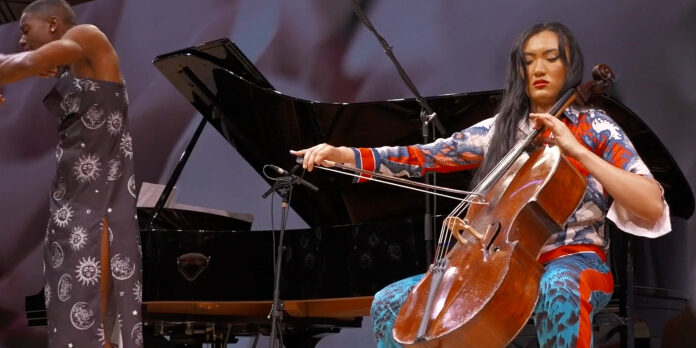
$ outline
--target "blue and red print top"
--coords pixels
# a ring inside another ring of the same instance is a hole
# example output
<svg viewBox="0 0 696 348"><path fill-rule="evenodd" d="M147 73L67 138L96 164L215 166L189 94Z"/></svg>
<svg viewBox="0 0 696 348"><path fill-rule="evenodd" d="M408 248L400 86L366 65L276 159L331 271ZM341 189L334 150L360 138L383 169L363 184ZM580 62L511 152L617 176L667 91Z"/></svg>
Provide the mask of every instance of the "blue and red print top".
<svg viewBox="0 0 696 348"><path fill-rule="evenodd" d="M494 131L496 116L482 121L445 139L441 138L430 144L422 145L369 148L354 148L356 164L358 168L390 175L419 177L428 172L448 172L473 169L480 165ZM568 158L579 171L587 177L587 187L583 200L575 212L568 219L564 229L552 235L541 250L542 254L565 245L590 245L606 249L609 243L604 237L605 216L611 219L620 229L635 235L655 238L671 231L669 216L669 208L663 198L663 215L655 226L642 226L632 222L625 209L615 202L608 207L609 199L600 182L596 179L576 160ZM580 109L573 106L565 111L564 122L579 141L582 144L609 163L621 169L647 177L652 178L651 173L620 126L602 110L589 108ZM520 140L533 129L525 118L518 128L517 139ZM360 178L359 183L367 180Z"/></svg>

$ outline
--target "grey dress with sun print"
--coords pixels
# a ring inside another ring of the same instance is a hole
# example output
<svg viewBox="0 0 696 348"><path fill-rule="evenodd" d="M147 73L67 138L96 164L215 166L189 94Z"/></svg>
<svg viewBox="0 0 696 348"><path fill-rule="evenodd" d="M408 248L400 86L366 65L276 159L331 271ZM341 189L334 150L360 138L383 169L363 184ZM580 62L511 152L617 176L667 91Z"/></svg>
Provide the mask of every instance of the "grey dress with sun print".
<svg viewBox="0 0 696 348"><path fill-rule="evenodd" d="M59 77L56 85L43 101L59 118L59 143L56 149L57 167L50 197L50 217L46 233L45 264L45 296L47 309L50 347L89 348L103 346L106 336L111 336L112 324L105 328L102 319L100 296L100 264L101 242L105 219L108 225L110 270L113 289L109 302L108 316L113 318L113 322L120 325L123 348L143 347L141 312L142 295L141 252L135 205L136 193L131 136L127 128L127 112L128 100L125 86L119 83L75 77L66 69Z"/></svg>

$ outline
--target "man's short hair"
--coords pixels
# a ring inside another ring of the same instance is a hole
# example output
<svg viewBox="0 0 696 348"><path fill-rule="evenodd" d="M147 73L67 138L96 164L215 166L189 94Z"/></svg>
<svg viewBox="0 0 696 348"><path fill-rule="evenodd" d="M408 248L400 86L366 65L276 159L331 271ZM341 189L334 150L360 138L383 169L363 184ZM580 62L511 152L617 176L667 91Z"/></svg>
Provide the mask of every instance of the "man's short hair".
<svg viewBox="0 0 696 348"><path fill-rule="evenodd" d="M52 16L56 16L67 25L76 25L77 23L75 14L69 4L64 0L36 0L28 5L23 12L26 13L30 13L44 18L48 18Z"/></svg>

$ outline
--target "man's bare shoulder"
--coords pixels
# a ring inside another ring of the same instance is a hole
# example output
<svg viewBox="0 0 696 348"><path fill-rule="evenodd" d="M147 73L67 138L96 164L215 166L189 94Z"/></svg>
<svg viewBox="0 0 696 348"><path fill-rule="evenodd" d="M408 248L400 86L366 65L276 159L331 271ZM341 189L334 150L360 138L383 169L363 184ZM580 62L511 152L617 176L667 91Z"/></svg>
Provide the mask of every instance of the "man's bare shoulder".
<svg viewBox="0 0 696 348"><path fill-rule="evenodd" d="M109 43L108 39L104 33L96 26L91 24L81 24L75 26L71 28L64 34L62 38L74 41L79 44L85 49L85 45L91 46L96 45L101 45Z"/></svg>

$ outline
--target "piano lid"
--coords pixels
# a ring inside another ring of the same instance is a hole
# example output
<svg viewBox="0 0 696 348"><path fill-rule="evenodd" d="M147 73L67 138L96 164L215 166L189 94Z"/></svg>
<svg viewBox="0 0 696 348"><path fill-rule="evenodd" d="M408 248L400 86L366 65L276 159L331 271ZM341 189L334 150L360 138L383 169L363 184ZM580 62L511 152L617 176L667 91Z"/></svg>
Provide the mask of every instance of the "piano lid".
<svg viewBox="0 0 696 348"><path fill-rule="evenodd" d="M413 99L352 103L324 103L308 101L291 97L274 90L272 86L235 45L226 38L156 57L154 64L170 81L245 159L260 174L264 164L273 164L289 169L295 165L295 159L288 150L305 148L322 142L338 145L368 147L387 145L407 145L421 142L420 105ZM298 186L293 192L292 207L311 226L334 225L417 216L424 212L424 200L422 194L373 183L353 185L350 178L321 171L306 174L304 178L321 188L316 194ZM639 117L618 101L603 95L595 100L596 104L607 111L624 129L655 176L662 184L673 215L688 219L694 211L694 198L686 179L677 164L658 138ZM454 133L493 115L500 97L500 90L431 97L426 98L449 133ZM443 186L465 188L472 177L470 172L438 174L437 184ZM448 212L454 207L455 201L438 200L438 213Z"/></svg>

